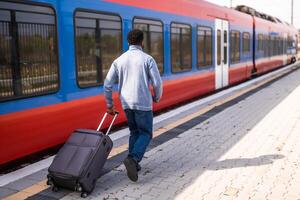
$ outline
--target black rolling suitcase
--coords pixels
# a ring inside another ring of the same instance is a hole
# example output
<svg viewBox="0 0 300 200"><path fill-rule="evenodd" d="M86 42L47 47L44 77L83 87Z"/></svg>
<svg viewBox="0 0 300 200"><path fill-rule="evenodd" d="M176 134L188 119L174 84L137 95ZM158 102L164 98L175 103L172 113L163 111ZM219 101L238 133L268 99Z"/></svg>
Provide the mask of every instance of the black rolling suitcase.
<svg viewBox="0 0 300 200"><path fill-rule="evenodd" d="M105 135L99 131L107 115L106 112L97 129L98 130L77 129L68 139L64 146L59 150L48 170L49 173L47 177L48 179L47 184L52 186L52 191L57 191L59 187L67 188L76 191L81 192L81 197L85 197L92 192L99 177L103 166L113 146L112 139L107 135L111 128L118 114L116 113Z"/></svg>

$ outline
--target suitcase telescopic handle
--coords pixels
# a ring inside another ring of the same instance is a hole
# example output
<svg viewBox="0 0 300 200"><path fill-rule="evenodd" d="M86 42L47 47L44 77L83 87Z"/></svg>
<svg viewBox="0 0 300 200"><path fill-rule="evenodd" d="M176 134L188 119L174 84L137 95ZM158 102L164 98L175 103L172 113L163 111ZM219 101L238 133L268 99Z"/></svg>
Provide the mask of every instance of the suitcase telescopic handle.
<svg viewBox="0 0 300 200"><path fill-rule="evenodd" d="M119 113L120 112L115 112L115 114L111 123L110 124L110 125L107 131L106 132L106 136L108 134L115 120ZM107 112L106 112L103 117L97 129L98 132L100 130L102 125L108 114Z"/></svg>

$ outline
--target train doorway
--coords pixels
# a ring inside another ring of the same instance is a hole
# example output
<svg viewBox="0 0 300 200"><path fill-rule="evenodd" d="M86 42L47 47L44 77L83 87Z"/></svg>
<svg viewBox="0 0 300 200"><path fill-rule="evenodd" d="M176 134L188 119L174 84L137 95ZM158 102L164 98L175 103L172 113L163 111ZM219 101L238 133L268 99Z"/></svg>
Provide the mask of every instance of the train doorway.
<svg viewBox="0 0 300 200"><path fill-rule="evenodd" d="M228 32L229 26L228 21L223 20L219 19L216 19L215 24L215 67L215 85L216 89L219 89L228 85L229 74L228 53L228 41L229 36Z"/></svg>

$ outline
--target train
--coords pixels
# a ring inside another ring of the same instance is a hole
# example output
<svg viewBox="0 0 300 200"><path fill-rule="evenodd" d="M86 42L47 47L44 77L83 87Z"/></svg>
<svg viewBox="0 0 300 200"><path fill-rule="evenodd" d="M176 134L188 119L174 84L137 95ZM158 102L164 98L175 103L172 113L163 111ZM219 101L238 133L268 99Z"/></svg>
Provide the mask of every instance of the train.
<svg viewBox="0 0 300 200"><path fill-rule="evenodd" d="M293 62L297 61L297 30L289 24L278 19L245 6L241 6L234 9L220 6L201 0L154 0L150 1L132 0L5 0L0 2L0 165L5 165L14 161L64 143L75 128L95 129L106 108L103 92L103 82L113 60L128 49L126 34L133 29L141 29L144 33L144 51L152 55L156 61L163 80L164 93L161 101L154 105L154 112L177 104L242 82ZM125 114L121 112L116 124L126 123ZM113 96L118 110L122 111L117 92Z"/></svg>

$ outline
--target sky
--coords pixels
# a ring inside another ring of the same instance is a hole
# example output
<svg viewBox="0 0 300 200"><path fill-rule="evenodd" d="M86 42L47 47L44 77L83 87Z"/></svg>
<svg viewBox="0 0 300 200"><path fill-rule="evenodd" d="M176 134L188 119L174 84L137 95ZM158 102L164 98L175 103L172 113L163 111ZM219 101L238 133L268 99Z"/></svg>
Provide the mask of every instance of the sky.
<svg viewBox="0 0 300 200"><path fill-rule="evenodd" d="M276 17L289 23L291 23L291 1L293 0L232 0L232 4L234 8L237 5L246 5L251 7L259 11ZM294 0L294 26L299 29L300 29L300 0ZM231 0L205 0L219 5L230 7L230 4Z"/></svg>

